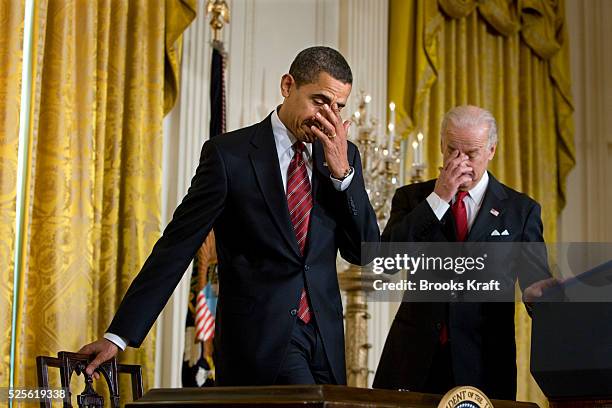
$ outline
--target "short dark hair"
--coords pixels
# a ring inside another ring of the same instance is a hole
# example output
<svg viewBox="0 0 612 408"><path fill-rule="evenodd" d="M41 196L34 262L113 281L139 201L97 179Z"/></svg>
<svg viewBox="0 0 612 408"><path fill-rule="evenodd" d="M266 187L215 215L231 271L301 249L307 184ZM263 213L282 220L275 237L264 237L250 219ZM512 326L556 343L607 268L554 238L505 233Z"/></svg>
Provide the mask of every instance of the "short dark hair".
<svg viewBox="0 0 612 408"><path fill-rule="evenodd" d="M346 84L352 84L353 77L350 67L344 57L336 50L332 48L323 46L314 46L302 50L296 57L290 66L289 73L294 79L298 87L304 84L313 83L317 80L318 76L321 72L326 72L334 78Z"/></svg>

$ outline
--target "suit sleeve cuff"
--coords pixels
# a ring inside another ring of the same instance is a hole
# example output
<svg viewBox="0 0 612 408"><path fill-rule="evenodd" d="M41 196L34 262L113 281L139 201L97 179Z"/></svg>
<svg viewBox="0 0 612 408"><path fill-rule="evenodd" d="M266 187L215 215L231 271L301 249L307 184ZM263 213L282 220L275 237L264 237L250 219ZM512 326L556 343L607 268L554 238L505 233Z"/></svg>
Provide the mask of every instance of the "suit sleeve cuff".
<svg viewBox="0 0 612 408"><path fill-rule="evenodd" d="M450 207L449 203L440 198L435 192L432 192L426 199L429 205L436 216L438 220L441 220Z"/></svg>
<svg viewBox="0 0 612 408"><path fill-rule="evenodd" d="M353 178L355 172L354 171L353 167L351 167L348 176L341 180L337 179L330 175L330 178L334 186L337 191L345 191L349 186Z"/></svg>
<svg viewBox="0 0 612 408"><path fill-rule="evenodd" d="M123 338L119 336L112 333L105 333L103 337L113 343L123 351L126 349L127 345L127 341Z"/></svg>

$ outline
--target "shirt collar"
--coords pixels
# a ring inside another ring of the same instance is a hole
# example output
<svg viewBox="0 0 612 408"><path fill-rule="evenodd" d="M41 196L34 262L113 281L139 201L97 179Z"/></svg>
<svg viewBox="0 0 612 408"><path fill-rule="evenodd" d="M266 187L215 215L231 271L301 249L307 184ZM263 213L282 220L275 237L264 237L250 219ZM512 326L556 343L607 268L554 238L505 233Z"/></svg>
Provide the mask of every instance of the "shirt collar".
<svg viewBox="0 0 612 408"><path fill-rule="evenodd" d="M488 171L485 171L479 181L472 189L468 191L469 195L474 201L478 206L480 206L484 197L488 184L489 180Z"/></svg>
<svg viewBox="0 0 612 408"><path fill-rule="evenodd" d="M271 113L271 124L277 150L279 157L286 153L289 149L289 154L293 157L293 152L291 149L293 144L297 142L297 138L290 132L280 119L278 115L279 106ZM312 143L304 143L306 148L305 151L309 159L312 157Z"/></svg>

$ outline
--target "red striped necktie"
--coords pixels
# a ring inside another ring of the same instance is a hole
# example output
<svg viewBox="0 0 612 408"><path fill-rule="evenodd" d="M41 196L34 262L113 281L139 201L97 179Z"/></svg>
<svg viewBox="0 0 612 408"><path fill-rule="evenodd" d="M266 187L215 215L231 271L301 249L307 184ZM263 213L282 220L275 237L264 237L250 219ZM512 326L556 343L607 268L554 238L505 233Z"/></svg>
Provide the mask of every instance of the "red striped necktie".
<svg viewBox="0 0 612 408"><path fill-rule="evenodd" d="M298 141L293 145L294 155L288 167L287 188L286 193L289 213L295 234L301 254L304 256L307 243L307 238L310 215L313 205L313 201L311 193L311 185L308 176L307 168L303 156L305 145ZM309 305L306 289L302 288L298 309L298 316L304 323L308 323L311 319L312 315Z"/></svg>

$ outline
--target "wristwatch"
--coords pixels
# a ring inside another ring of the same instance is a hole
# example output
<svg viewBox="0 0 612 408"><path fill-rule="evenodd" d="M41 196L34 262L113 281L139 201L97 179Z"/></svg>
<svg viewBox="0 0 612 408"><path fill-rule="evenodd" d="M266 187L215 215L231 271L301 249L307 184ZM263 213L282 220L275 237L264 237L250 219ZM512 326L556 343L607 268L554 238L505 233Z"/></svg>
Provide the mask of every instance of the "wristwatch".
<svg viewBox="0 0 612 408"><path fill-rule="evenodd" d="M352 174L354 170L352 166L349 166L349 167L342 177L338 178L333 177L337 180L342 181Z"/></svg>

